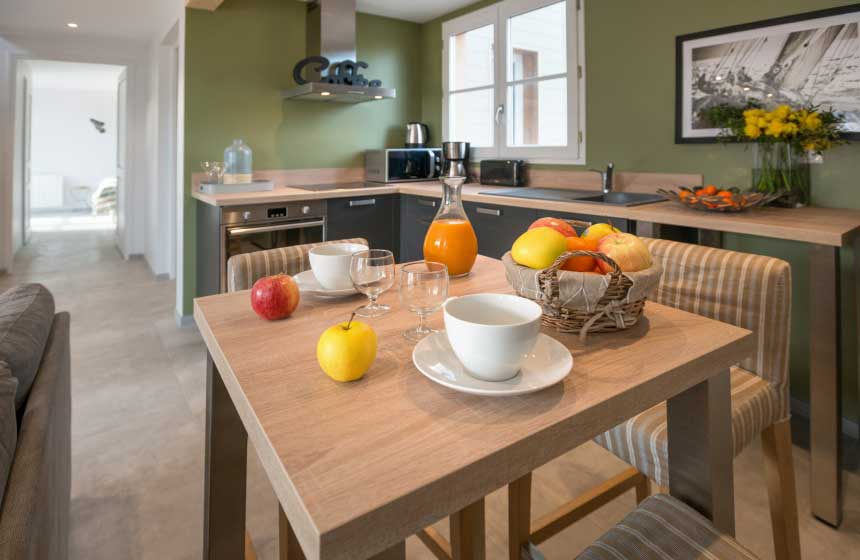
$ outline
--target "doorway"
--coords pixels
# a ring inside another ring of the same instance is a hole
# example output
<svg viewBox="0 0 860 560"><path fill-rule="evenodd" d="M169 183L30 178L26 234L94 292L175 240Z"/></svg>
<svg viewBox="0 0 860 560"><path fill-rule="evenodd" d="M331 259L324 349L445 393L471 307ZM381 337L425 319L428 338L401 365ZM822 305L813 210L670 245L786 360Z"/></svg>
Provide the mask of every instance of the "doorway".
<svg viewBox="0 0 860 560"><path fill-rule="evenodd" d="M29 242L32 234L77 231L119 232L122 225L120 207L125 176L125 66L43 60L26 60L19 66L22 77L21 182L23 189L22 240Z"/></svg>

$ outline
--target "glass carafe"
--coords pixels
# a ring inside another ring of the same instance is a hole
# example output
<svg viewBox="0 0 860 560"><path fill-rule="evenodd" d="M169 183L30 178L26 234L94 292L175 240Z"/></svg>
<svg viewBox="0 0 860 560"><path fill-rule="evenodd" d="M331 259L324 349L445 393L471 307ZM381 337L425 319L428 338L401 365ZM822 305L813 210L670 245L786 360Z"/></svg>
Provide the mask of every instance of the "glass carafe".
<svg viewBox="0 0 860 560"><path fill-rule="evenodd" d="M224 150L225 171L223 179L225 184L247 184L252 182L252 150L240 139L235 139L233 143Z"/></svg>
<svg viewBox="0 0 860 560"><path fill-rule="evenodd" d="M465 181L465 177L444 177L442 180L444 188L442 203L426 235L423 246L423 254L426 261L440 262L446 265L450 276L455 277L467 275L473 267L478 251L477 237L463 207L461 199L461 188Z"/></svg>

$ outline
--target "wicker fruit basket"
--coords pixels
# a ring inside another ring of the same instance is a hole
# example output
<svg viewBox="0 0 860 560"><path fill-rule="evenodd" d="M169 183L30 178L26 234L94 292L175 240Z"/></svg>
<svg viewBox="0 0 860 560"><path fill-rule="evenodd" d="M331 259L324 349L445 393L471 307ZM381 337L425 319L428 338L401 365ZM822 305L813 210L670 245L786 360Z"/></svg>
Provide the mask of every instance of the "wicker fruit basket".
<svg viewBox="0 0 860 560"><path fill-rule="evenodd" d="M642 313L647 296L657 287L662 271L656 263L650 268L636 273L623 273L612 258L601 253L586 251L572 251L561 254L550 267L540 270L532 269L516 264L508 253L503 256L508 281L518 295L539 303L543 309L542 323L563 333L579 333L581 339L585 339L588 333L612 332L629 328L637 323ZM569 257L590 256L611 266L610 272L604 275L559 270Z"/></svg>

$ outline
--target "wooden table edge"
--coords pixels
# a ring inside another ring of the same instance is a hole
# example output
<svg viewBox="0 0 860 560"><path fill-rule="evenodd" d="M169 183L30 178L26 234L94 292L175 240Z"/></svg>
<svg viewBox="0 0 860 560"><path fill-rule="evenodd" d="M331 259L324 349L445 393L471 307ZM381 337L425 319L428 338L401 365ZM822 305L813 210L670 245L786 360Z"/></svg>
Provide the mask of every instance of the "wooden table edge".
<svg viewBox="0 0 860 560"><path fill-rule="evenodd" d="M205 318L205 314L198 304L199 297L194 299L193 306L193 316L209 353L226 388L264 469L281 506L288 517L291 526L308 558L318 557L319 553L320 532L314 523L310 514L306 509L280 459L274 452L274 447L264 431L236 377L232 371ZM275 480L283 483L274 484Z"/></svg>

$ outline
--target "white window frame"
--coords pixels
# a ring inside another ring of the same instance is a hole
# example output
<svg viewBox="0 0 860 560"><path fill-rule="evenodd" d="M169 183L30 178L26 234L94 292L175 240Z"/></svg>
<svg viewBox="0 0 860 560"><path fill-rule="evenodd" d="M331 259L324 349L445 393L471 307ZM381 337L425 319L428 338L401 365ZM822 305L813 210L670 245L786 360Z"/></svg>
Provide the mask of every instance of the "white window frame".
<svg viewBox="0 0 860 560"><path fill-rule="evenodd" d="M542 146L533 147L507 146L507 118L502 114L496 123L494 133L494 146L490 148L472 148L470 155L471 162L489 158L506 158L527 159L532 163L585 164L585 62L584 49L584 0L566 0L567 78L567 146L560 147ZM507 86L522 83L534 83L560 77L558 74L507 82L507 23L510 18L554 4L560 0L504 0L497 3L442 23L443 50L442 79L443 89L442 116L443 139L448 140L461 140L449 137L449 95L456 93L488 89L482 86L451 91L449 87L450 37L489 25L494 25L494 81L493 85L495 114L500 106L507 110Z"/></svg>

